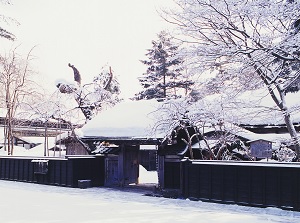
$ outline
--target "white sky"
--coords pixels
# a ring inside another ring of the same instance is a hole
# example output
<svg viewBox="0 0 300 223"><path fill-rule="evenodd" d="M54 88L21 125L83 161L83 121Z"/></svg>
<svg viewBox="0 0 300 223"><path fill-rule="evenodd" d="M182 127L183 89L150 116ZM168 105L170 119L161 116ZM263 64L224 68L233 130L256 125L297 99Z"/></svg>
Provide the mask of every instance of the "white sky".
<svg viewBox="0 0 300 223"><path fill-rule="evenodd" d="M3 46L6 46L5 50L19 45L20 52L28 52L32 47L36 46L33 53L36 58L34 65L35 70L38 71L43 83L49 88L55 90L55 79L73 80L73 71L66 65L69 63L74 64L80 72L84 83L91 81L93 76L98 74L102 66L107 64L111 66L120 83L123 97L128 98L138 92L141 88L136 78L146 71L147 67L138 60L143 59L147 49L151 48L151 41L157 39L157 33L169 26L166 22L161 19L156 10L171 4L173 0L114 0L110 1L104 0L53 0L49 1L31 0L11 0L13 5L1 5L1 14L15 18L21 24L17 26L0 24L17 36L17 41L13 43L0 38L0 49L3 53Z"/></svg>

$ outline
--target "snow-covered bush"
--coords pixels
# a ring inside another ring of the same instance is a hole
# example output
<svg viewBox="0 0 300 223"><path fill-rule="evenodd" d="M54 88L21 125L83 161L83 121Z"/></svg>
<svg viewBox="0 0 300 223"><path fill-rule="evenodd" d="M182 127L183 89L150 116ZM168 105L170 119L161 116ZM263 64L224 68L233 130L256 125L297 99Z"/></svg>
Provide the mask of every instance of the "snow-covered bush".
<svg viewBox="0 0 300 223"><path fill-rule="evenodd" d="M291 149L285 146L284 146L280 148L279 149L274 151L274 159L278 160L280 162L292 162L296 161L297 156L295 152Z"/></svg>

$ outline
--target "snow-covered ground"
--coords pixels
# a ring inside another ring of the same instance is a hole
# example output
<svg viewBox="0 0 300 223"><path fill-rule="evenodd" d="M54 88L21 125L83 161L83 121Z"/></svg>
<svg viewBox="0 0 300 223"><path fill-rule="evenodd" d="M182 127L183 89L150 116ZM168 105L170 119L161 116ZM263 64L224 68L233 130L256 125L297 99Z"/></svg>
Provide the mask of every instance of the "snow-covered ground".
<svg viewBox="0 0 300 223"><path fill-rule="evenodd" d="M180 199L172 199L157 197L145 196L145 191L137 189L133 191L101 187L84 189L60 187L52 186L0 180L0 222L32 222L104 222L117 222L121 223L126 222L154 222L158 223L165 222L196 222L241 223L258 223L262 222L291 223L300 222L300 212L287 211L275 208L259 208L230 205L218 204Z"/></svg>

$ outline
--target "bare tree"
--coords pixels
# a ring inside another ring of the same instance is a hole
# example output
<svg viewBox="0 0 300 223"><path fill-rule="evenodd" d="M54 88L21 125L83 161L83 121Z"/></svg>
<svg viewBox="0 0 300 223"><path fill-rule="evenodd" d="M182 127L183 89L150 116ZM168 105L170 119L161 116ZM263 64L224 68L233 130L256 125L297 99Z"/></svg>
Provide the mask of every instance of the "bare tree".
<svg viewBox="0 0 300 223"><path fill-rule="evenodd" d="M6 111L6 115L5 120L6 120L5 137L7 145L6 147L9 156L13 154L13 138L14 134L13 132L15 120L15 116L18 109L21 106L22 102L32 95L35 92L32 87L34 82L32 81L31 76L34 73L30 69L29 63L32 58L32 50L26 55L25 59L18 55L15 48L7 55L0 55L0 85L2 89L1 102L5 107Z"/></svg>
<svg viewBox="0 0 300 223"><path fill-rule="evenodd" d="M259 81L264 84L277 107L281 112L292 140L298 159L300 154L300 147L297 133L293 124L286 100L286 93L293 91L299 91L299 85L300 50L299 41L299 18L300 4L296 1L281 1L273 0L269 1L209 0L175 0L178 7L173 10L165 11L163 15L168 22L175 24L179 31L179 36L187 45L186 55L193 61L199 72L211 69L218 69L221 64L224 69L221 76L226 77L229 83L245 77L249 78L249 74L253 77L253 81Z"/></svg>
<svg viewBox="0 0 300 223"><path fill-rule="evenodd" d="M8 30L4 28L3 23L7 24L6 25L10 23L8 22L12 22L17 23L16 20L13 19L9 17L5 16L1 14L0 15L0 23L1 21L0 30L0 37L7 39L12 41L16 39L15 38L14 34L9 31ZM0 0L0 4L9 4L11 3L7 0Z"/></svg>
<svg viewBox="0 0 300 223"><path fill-rule="evenodd" d="M61 129L61 124L59 120L52 118L55 117L60 117L64 116L67 110L66 108L60 99L60 95L57 91L50 95L44 93L37 96L39 97L34 97L30 103L25 103L23 107L27 116L31 123L38 122L44 127L44 156L49 156L49 138L50 132L48 131L50 127L58 129ZM61 134L61 130L60 132L55 134ZM72 129L68 125L69 129ZM50 133L53 134L53 132Z"/></svg>

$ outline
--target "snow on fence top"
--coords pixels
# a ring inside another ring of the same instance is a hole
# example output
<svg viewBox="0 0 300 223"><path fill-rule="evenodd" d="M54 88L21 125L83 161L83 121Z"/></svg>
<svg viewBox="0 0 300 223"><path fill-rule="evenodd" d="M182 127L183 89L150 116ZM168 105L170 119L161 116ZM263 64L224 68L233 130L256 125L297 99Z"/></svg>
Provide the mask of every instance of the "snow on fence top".
<svg viewBox="0 0 300 223"><path fill-rule="evenodd" d="M123 138L163 138L166 134L162 131L154 131L153 127L154 127L156 122L159 118L156 112L160 103L155 100L142 100L140 101L125 101L118 104L111 108L101 112L95 117L86 124L82 129L83 137L110 137L114 138L118 137Z"/></svg>

